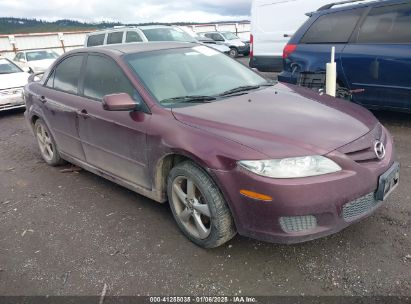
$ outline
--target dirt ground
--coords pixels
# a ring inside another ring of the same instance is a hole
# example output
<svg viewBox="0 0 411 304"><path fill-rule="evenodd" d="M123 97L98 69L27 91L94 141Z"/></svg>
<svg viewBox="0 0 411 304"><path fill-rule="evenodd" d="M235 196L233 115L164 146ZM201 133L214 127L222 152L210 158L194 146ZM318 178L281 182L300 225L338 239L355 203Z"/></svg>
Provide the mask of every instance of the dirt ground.
<svg viewBox="0 0 411 304"><path fill-rule="evenodd" d="M380 112L376 114L394 135L399 159L402 165L401 183L398 189L373 216L330 237L298 245L279 245L260 242L238 236L224 246L213 250L203 250L188 241L178 230L167 204L161 205L85 171L77 173L62 173L60 168L49 167L42 161L33 136L25 124L22 111L0 112L0 295L100 295L104 285L108 286L107 295L315 295L396 295L411 296L411 228L411 114Z"/></svg>

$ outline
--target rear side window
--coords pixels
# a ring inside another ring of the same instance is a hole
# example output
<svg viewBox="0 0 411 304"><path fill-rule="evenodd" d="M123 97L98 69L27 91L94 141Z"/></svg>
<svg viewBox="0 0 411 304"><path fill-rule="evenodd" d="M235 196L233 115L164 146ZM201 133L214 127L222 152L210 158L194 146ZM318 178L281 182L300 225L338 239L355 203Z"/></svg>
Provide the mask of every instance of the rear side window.
<svg viewBox="0 0 411 304"><path fill-rule="evenodd" d="M117 64L110 59L100 56L89 55L87 60L84 84L84 96L94 99L101 100L105 95L119 93L128 93L133 99L137 100L138 96L136 91L128 79Z"/></svg>
<svg viewBox="0 0 411 304"><path fill-rule="evenodd" d="M363 9L354 9L356 10L351 10L328 14L320 17L313 23L300 42L310 44L321 43L347 43L359 20L363 13Z"/></svg>
<svg viewBox="0 0 411 304"><path fill-rule="evenodd" d="M78 55L69 57L61 62L57 67L47 82L47 86L59 90L69 93L74 94L78 94L78 82L80 77L80 73L83 61L83 55Z"/></svg>
<svg viewBox="0 0 411 304"><path fill-rule="evenodd" d="M117 44L122 43L123 34L122 30L121 32L117 32L109 33L107 39L107 44Z"/></svg>
<svg viewBox="0 0 411 304"><path fill-rule="evenodd" d="M89 36L87 43L87 46L91 47L94 46L98 46L103 45L105 36L105 34L98 34L100 35L95 35Z"/></svg>
<svg viewBox="0 0 411 304"><path fill-rule="evenodd" d="M126 43L137 42L141 42L143 41L139 34L137 32L133 31L127 31L126 36Z"/></svg>
<svg viewBox="0 0 411 304"><path fill-rule="evenodd" d="M362 25L359 32L357 41L360 43L411 43L411 4L406 4L402 5L399 5L380 7L372 9Z"/></svg>

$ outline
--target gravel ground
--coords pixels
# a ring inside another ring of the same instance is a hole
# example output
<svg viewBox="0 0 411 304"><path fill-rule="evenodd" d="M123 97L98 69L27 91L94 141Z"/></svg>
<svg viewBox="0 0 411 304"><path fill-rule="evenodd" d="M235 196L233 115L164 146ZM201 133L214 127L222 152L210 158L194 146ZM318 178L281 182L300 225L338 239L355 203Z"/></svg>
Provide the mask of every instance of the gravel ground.
<svg viewBox="0 0 411 304"><path fill-rule="evenodd" d="M174 222L168 206L159 204L85 171L77 173L62 173L60 168L51 168L42 161L34 139L24 121L22 111L11 111L0 116L0 295L99 295L104 285L108 286L107 295L318 295L411 295L411 231L410 227L411 209L411 114L381 112L376 114L394 135L399 159L402 164L402 180L398 189L373 216L330 237L298 245L279 245L260 242L238 236L224 246L213 250L200 249L185 239Z"/></svg>

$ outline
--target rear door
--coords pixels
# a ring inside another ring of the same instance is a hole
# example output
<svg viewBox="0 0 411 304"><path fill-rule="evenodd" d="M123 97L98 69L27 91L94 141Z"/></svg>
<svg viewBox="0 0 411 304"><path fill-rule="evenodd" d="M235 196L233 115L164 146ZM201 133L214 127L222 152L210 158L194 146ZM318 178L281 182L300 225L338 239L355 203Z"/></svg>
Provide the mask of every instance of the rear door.
<svg viewBox="0 0 411 304"><path fill-rule="evenodd" d="M399 5L381 6L372 8L362 23L356 35L354 43L348 45L344 50L342 58L343 69L352 89L365 89L364 93L354 95L354 100L362 104L381 107L394 108L411 108L411 2Z"/></svg>
<svg viewBox="0 0 411 304"><path fill-rule="evenodd" d="M95 167L134 184L150 189L151 185L148 175L148 170L146 140L146 132L151 115L140 112L125 112L119 111L115 112L105 111L102 107L102 98L106 95L117 93L127 93L135 100L141 98L121 69L113 59L100 55L88 55L87 60L82 91L82 108L80 108L79 131L86 157L87 162Z"/></svg>
<svg viewBox="0 0 411 304"><path fill-rule="evenodd" d="M44 118L52 133L58 147L61 152L84 162L85 157L79 137L78 130L78 126L77 109L80 105L82 99L78 95L78 88L84 57L84 55L80 54L67 57L57 65L45 84L40 90L37 97L40 102L44 104L43 108L44 112Z"/></svg>

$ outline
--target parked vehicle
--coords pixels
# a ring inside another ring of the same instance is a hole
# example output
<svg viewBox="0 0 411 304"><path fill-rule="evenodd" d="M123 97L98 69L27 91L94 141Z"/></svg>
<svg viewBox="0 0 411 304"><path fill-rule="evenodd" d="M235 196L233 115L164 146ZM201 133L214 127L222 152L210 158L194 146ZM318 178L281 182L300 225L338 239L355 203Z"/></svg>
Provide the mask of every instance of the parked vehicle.
<svg viewBox="0 0 411 304"><path fill-rule="evenodd" d="M116 44L140 42L159 41L168 41L191 42L196 42L196 40L187 33L181 29L173 26L156 25L154 26L124 27L119 27L111 29L98 31L87 34L85 42L86 47Z"/></svg>
<svg viewBox="0 0 411 304"><path fill-rule="evenodd" d="M324 73L326 64L330 59L330 51L332 46L336 47L338 95L370 108L400 110L411 111L411 5L410 1L392 0L386 0L341 7L329 5L311 14L311 18L298 30L284 50L284 70L279 76L280 81L308 86L320 89L324 87Z"/></svg>
<svg viewBox="0 0 411 304"><path fill-rule="evenodd" d="M14 63L23 68L28 68L31 73L37 73L46 71L54 62L59 56L57 53L51 50L31 50L29 51L25 51L17 52L15 58L13 59Z"/></svg>
<svg viewBox="0 0 411 304"><path fill-rule="evenodd" d="M225 45L221 44L217 44L217 42L210 38L208 38L199 34L196 34L194 38L200 43L219 51L228 55L230 54L230 48Z"/></svg>
<svg viewBox="0 0 411 304"><path fill-rule="evenodd" d="M295 0L291 1L277 0L253 0L251 11L251 32L250 39L251 47L249 66L264 72L278 72L283 70L283 60L282 56L284 47L292 36L307 19L306 13L317 10L321 6L330 3L330 0Z"/></svg>
<svg viewBox="0 0 411 304"><path fill-rule="evenodd" d="M250 47L249 43L245 43L237 36L233 33L229 32L206 32L202 33L198 33L215 41L220 44L222 44L230 48L230 52L229 55L234 58L239 56L240 55L248 56L250 52Z"/></svg>
<svg viewBox="0 0 411 304"><path fill-rule="evenodd" d="M25 88L27 108L25 116L36 137L43 159L53 167L66 160L159 202L169 201L173 215L182 232L196 244L207 248L221 245L238 233L261 240L285 243L303 242L334 233L372 214L398 185L399 165L395 160L392 136L368 110L352 103L318 94L311 90L291 85L270 83L252 70L223 54L200 44L168 42L136 45L117 45L71 51L60 58L39 82L30 82Z"/></svg>
<svg viewBox="0 0 411 304"><path fill-rule="evenodd" d="M23 87L27 84L30 74L24 71L16 65L6 58L0 57L0 111L2 111L25 107L25 103L23 97Z"/></svg>

